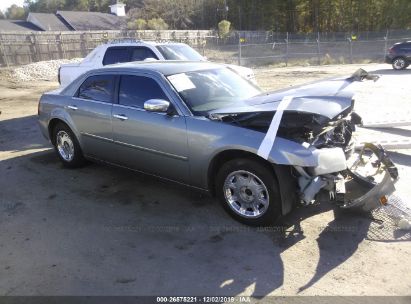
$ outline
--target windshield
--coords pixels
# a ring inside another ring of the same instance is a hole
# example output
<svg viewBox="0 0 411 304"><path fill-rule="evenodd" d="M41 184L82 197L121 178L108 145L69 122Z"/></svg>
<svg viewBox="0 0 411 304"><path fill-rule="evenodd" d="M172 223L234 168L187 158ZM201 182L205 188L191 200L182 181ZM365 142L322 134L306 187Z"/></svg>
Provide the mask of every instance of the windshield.
<svg viewBox="0 0 411 304"><path fill-rule="evenodd" d="M244 104L243 100L259 95L262 91L256 86L236 73L226 68L220 68L207 70L190 72L172 75L167 77L171 83L194 114L199 115L207 115L209 112L230 106L240 106Z"/></svg>
<svg viewBox="0 0 411 304"><path fill-rule="evenodd" d="M196 51L189 46L184 44L175 44L173 45L162 45L156 46L156 47L164 57L167 60L178 60L199 61L204 61L205 59Z"/></svg>

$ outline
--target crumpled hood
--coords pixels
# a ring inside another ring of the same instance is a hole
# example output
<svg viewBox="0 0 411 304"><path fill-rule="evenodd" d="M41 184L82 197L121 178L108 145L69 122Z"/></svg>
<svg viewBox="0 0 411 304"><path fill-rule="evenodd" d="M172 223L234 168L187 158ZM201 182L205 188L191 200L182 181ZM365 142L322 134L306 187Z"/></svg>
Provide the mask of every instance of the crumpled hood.
<svg viewBox="0 0 411 304"><path fill-rule="evenodd" d="M251 98L242 101L240 106L232 106L216 110L211 112L213 114L229 114L240 113L261 112L276 111L281 100L286 96L292 95L294 98L285 111L303 112L317 114L327 117L331 120L342 112L353 106L352 98L354 94L352 85L355 80L352 78L337 78L300 86L294 88L261 94Z"/></svg>

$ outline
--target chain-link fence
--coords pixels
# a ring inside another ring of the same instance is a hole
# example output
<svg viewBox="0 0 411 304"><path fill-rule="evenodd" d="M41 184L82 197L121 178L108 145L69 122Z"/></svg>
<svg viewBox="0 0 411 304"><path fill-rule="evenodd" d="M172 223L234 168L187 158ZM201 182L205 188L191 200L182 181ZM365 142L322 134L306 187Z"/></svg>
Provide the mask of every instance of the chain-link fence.
<svg viewBox="0 0 411 304"><path fill-rule="evenodd" d="M0 66L9 66L20 65L38 61L58 59L69 59L77 57L84 57L97 46L110 40L126 38L162 41L174 41L188 43L211 61L239 64L246 66L286 65L310 65L379 62L383 61L387 49L396 42L406 40L411 40L411 31L401 30L397 31L348 33L319 33L297 34L262 31L235 31L226 37L220 38L216 32L212 31L101 31L79 32L34 32L30 33L12 32L0 32Z"/></svg>
<svg viewBox="0 0 411 304"><path fill-rule="evenodd" d="M226 38L208 37L206 45L202 51L204 55L213 61L220 61L248 66L283 65L310 65L382 62L389 47L396 42L407 40L411 40L411 31L403 30L399 31L348 33L319 33L297 34L270 32L234 32Z"/></svg>

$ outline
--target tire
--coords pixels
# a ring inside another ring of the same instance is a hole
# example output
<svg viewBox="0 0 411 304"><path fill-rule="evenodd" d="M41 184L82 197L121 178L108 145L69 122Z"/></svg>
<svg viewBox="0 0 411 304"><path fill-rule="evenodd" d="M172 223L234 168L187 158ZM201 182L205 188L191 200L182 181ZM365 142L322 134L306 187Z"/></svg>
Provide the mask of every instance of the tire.
<svg viewBox="0 0 411 304"><path fill-rule="evenodd" d="M250 159L241 158L231 160L223 165L217 174L216 179L216 193L219 200L225 210L236 220L244 224L252 226L269 226L274 224L281 215L281 198L277 180L272 169L257 161ZM254 197L261 197L260 201L256 201ZM242 210L241 206L245 207Z"/></svg>
<svg viewBox="0 0 411 304"><path fill-rule="evenodd" d="M393 59L392 64L393 69L398 70L402 70L406 69L409 64L405 58L401 57L398 57Z"/></svg>
<svg viewBox="0 0 411 304"><path fill-rule="evenodd" d="M71 130L66 124L62 123L57 123L53 130L52 135L53 136L52 141L56 152L63 165L68 168L77 168L83 166L86 162L84 157L80 146L76 137Z"/></svg>

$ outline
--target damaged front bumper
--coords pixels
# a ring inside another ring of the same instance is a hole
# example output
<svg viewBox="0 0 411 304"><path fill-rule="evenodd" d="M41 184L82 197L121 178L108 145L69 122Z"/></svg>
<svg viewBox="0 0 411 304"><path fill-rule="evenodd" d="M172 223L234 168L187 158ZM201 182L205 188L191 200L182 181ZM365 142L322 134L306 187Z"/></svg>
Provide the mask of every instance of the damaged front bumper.
<svg viewBox="0 0 411 304"><path fill-rule="evenodd" d="M300 167L295 167L300 176L298 180L300 191L301 203L306 205L314 202L317 195L320 190L328 191L331 200L336 202L341 207L345 209L353 209L368 212L377 208L387 203L387 196L391 194L396 190L394 184L398 177L398 172L394 165L382 147L367 143L360 153L353 153L348 160L343 160L342 149L339 154L334 153L334 158L330 156L330 152L335 152L331 150L319 152L319 166L305 170ZM369 174L358 169L367 166L376 172ZM327 170L324 168L338 168L338 170ZM364 151L368 151L365 157ZM345 161L344 165L341 163Z"/></svg>
<svg viewBox="0 0 411 304"><path fill-rule="evenodd" d="M340 207L347 209L349 208L367 212L371 211L387 203L387 196L391 194L395 191L394 183L392 178L388 171L385 171L382 181L374 186L368 191L362 195L356 198L349 199L345 199L344 204Z"/></svg>

